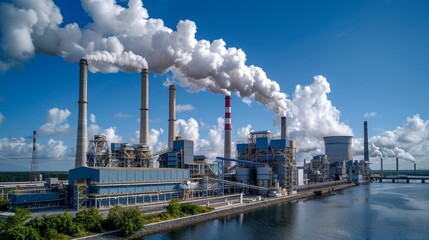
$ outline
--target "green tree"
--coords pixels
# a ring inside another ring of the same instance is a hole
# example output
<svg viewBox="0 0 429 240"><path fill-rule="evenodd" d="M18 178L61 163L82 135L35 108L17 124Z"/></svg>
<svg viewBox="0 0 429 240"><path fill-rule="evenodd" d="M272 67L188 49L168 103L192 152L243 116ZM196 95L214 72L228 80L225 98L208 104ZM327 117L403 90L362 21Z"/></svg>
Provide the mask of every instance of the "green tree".
<svg viewBox="0 0 429 240"><path fill-rule="evenodd" d="M42 239L39 234L39 232L35 229L31 227L27 226L18 226L8 231L1 235L1 239L8 240L40 240Z"/></svg>
<svg viewBox="0 0 429 240"><path fill-rule="evenodd" d="M36 229L39 231L40 235L47 239L54 239L65 238L61 235L64 234L71 236L75 236L82 231L81 230L78 224L73 221L73 217L69 213L65 212L63 214L47 216L45 215L40 218L37 217L31 220L27 225Z"/></svg>
<svg viewBox="0 0 429 240"><path fill-rule="evenodd" d="M107 217L103 223L104 228L108 230L115 230L120 229L125 221L124 218L124 208L118 205L115 205L113 208L109 209L109 212Z"/></svg>
<svg viewBox="0 0 429 240"><path fill-rule="evenodd" d="M125 221L123 227L121 228L121 232L126 236L130 236L136 232L144 227L144 219L142 215L140 210L136 207L125 209L124 216Z"/></svg>
<svg viewBox="0 0 429 240"><path fill-rule="evenodd" d="M104 228L109 230L113 230L120 229L122 233L126 236L130 236L131 235L142 228L143 228L144 224L144 219L140 211L137 207L124 209L123 207L117 205L110 209L108 215L103 224Z"/></svg>
<svg viewBox="0 0 429 240"><path fill-rule="evenodd" d="M174 198L175 199L171 199L169 205L167 207L167 212L173 216L175 217L179 217L183 215L182 211L181 210L181 204L180 204L178 199Z"/></svg>
<svg viewBox="0 0 429 240"><path fill-rule="evenodd" d="M76 216L75 221L84 229L88 231L96 232L100 232L102 229L102 217L99 212L97 208L93 207L89 209L85 208L77 213Z"/></svg>
<svg viewBox="0 0 429 240"><path fill-rule="evenodd" d="M4 199L4 198L0 196L0 211L5 211L9 210L10 204L10 202L6 199Z"/></svg>

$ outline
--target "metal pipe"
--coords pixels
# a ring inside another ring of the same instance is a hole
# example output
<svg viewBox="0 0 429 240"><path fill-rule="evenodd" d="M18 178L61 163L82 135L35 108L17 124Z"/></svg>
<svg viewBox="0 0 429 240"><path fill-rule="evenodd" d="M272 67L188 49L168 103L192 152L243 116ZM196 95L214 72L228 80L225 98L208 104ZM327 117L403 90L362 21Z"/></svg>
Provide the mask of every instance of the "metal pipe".
<svg viewBox="0 0 429 240"><path fill-rule="evenodd" d="M176 119L176 89L175 85L170 85L169 88L169 123L168 142L168 148L172 149L173 147L173 142L176 135L175 123Z"/></svg>
<svg viewBox="0 0 429 240"><path fill-rule="evenodd" d="M231 158L232 156L232 146L231 148L232 142L232 138L231 134L232 130L231 117L231 97L229 96L225 96L225 125L224 129L225 133L224 140L224 157L227 158ZM227 161L226 161L224 165L225 169L231 166L231 162Z"/></svg>
<svg viewBox="0 0 429 240"><path fill-rule="evenodd" d="M397 157L396 159L396 167L397 177L399 177L399 162Z"/></svg>
<svg viewBox="0 0 429 240"><path fill-rule="evenodd" d="M381 161L381 177L385 176L384 175L383 170L383 158L380 157Z"/></svg>
<svg viewBox="0 0 429 240"><path fill-rule="evenodd" d="M367 124L368 125L367 121L364 121L364 159L365 161L369 161L369 152L368 135L368 128Z"/></svg>
<svg viewBox="0 0 429 240"><path fill-rule="evenodd" d="M86 59L80 59L79 83L79 98L78 105L79 103L78 122L77 137L76 152L75 167L86 166L86 155L88 143L87 136L87 77L87 69L88 63Z"/></svg>
<svg viewBox="0 0 429 240"><path fill-rule="evenodd" d="M149 86L149 74L148 69L142 69L141 72L141 105L140 112L141 110L140 127L140 144L142 144L147 145L149 141L149 128L148 124L149 120L149 106L148 108L149 102L148 98L149 92L148 90Z"/></svg>
<svg viewBox="0 0 429 240"><path fill-rule="evenodd" d="M286 131L287 133L286 118L285 116L282 116L281 119L281 139L285 139L287 138Z"/></svg>
<svg viewBox="0 0 429 240"><path fill-rule="evenodd" d="M416 163L414 163L414 174L417 175Z"/></svg>

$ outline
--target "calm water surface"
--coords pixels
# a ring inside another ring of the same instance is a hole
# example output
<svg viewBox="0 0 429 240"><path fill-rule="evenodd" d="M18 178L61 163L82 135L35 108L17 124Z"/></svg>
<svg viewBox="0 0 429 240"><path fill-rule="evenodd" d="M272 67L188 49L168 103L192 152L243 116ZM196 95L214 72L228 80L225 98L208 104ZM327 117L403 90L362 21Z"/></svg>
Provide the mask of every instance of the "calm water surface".
<svg viewBox="0 0 429 240"><path fill-rule="evenodd" d="M166 239L218 240L216 239L226 240L295 239L299 240L312 239L429 239L429 184L413 183L372 183L339 191L334 195L300 202L279 204L271 207L222 219L207 222L177 230L157 234L144 237L145 240Z"/></svg>

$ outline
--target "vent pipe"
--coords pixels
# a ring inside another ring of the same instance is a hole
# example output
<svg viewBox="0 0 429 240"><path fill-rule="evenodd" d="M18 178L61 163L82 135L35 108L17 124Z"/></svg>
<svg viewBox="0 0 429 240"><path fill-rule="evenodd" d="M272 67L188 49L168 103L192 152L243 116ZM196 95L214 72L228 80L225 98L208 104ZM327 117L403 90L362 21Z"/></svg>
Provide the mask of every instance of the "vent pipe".
<svg viewBox="0 0 429 240"><path fill-rule="evenodd" d="M232 130L231 117L231 97L229 96L225 96L225 123L224 132L225 130L224 139L224 157L227 158L231 158L232 156L232 138L231 134ZM231 162L229 161L225 161L224 164L226 169L227 168L231 166Z"/></svg>
<svg viewBox="0 0 429 240"><path fill-rule="evenodd" d="M281 139L285 139L287 138L286 131L287 133L286 121L286 117L284 116L282 117L281 118Z"/></svg>
<svg viewBox="0 0 429 240"><path fill-rule="evenodd" d="M416 163L414 163L414 175L417 175Z"/></svg>
<svg viewBox="0 0 429 240"><path fill-rule="evenodd" d="M141 72L141 105L140 112L141 110L140 125L140 144L147 145L148 145L149 139L149 128L148 124L149 118L149 109L148 105L149 101L148 99L149 91L148 92L149 84L149 74L148 69L142 69Z"/></svg>
<svg viewBox="0 0 429 240"><path fill-rule="evenodd" d="M396 159L396 167L397 177L399 177L399 162L397 157Z"/></svg>
<svg viewBox="0 0 429 240"><path fill-rule="evenodd" d="M175 125L176 117L176 89L175 85L170 85L169 88L169 120L168 143L168 148L172 149L173 147L173 143L176 133Z"/></svg>
<svg viewBox="0 0 429 240"><path fill-rule="evenodd" d="M381 177L385 176L384 175L383 170L383 158L379 158L381 159Z"/></svg>
<svg viewBox="0 0 429 240"><path fill-rule="evenodd" d="M78 114L78 122L77 137L76 152L75 167L86 166L86 155L88 143L87 136L87 77L87 71L88 63L86 59L80 59L79 83L79 99L78 103L79 107Z"/></svg>
<svg viewBox="0 0 429 240"><path fill-rule="evenodd" d="M369 152L368 135L368 128L367 124L368 125L367 121L364 121L364 159L366 162L369 161Z"/></svg>

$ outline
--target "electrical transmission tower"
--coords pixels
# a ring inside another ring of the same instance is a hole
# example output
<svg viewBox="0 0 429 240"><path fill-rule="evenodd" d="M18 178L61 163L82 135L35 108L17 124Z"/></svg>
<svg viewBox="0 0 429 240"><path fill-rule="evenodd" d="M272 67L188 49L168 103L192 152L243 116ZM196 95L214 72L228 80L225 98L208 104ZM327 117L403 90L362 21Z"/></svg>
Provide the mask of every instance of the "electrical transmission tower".
<svg viewBox="0 0 429 240"><path fill-rule="evenodd" d="M39 180L39 176L38 157L38 152L36 140L36 131L33 131L33 146L32 157L30 173L30 181L35 181Z"/></svg>

